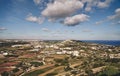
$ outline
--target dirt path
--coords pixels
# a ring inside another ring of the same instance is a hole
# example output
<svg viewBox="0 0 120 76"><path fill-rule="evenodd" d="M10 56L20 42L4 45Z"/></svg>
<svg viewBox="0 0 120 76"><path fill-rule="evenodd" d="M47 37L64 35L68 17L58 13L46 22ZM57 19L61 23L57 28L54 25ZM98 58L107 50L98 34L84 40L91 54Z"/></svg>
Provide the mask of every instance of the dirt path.
<svg viewBox="0 0 120 76"><path fill-rule="evenodd" d="M32 71L28 71L30 72L40 69L44 69L45 68L54 66L54 64L47 64L49 65L44 65L31 70Z"/></svg>
<svg viewBox="0 0 120 76"><path fill-rule="evenodd" d="M36 70L43 69L45 68L54 66L54 64L49 64L45 65L32 69L29 71L23 74L23 75L34 71Z"/></svg>
<svg viewBox="0 0 120 76"><path fill-rule="evenodd" d="M74 68L76 66L82 65L80 64L82 63L78 63L70 65L71 68Z"/></svg>
<svg viewBox="0 0 120 76"><path fill-rule="evenodd" d="M35 68L36 69L32 69L28 72L26 74L34 71L40 69L44 69L45 68L54 66L54 64L47 64L49 65L45 65ZM50 70L46 71L46 72L39 75L40 76L44 76L49 73L51 73L58 69L63 68L65 67L63 66L58 66L60 67L56 67ZM82 63L78 63L70 65L71 68L72 66L72 68L81 64ZM62 75L65 73L67 72L63 72ZM60 75L61 75L61 74L60 73Z"/></svg>
<svg viewBox="0 0 120 76"><path fill-rule="evenodd" d="M62 73L55 75L58 76L63 76L68 73L70 72L62 72Z"/></svg>
<svg viewBox="0 0 120 76"><path fill-rule="evenodd" d="M81 63L78 63L70 65L70 67L74 68L76 66L81 65ZM57 75L55 76L62 76L70 72L63 72Z"/></svg>
<svg viewBox="0 0 120 76"><path fill-rule="evenodd" d="M92 69L93 73L96 73L100 71L107 66L102 66L100 67L99 67Z"/></svg>
<svg viewBox="0 0 120 76"><path fill-rule="evenodd" d="M64 68L64 66L61 66L54 68L45 72L45 73L38 75L41 76L45 76L45 75L53 72L58 69Z"/></svg>

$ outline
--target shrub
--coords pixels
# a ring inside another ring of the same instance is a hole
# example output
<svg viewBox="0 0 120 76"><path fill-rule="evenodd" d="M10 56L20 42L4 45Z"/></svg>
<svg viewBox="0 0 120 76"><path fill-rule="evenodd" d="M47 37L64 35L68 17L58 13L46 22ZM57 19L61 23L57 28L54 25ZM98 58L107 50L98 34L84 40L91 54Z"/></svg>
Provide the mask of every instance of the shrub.
<svg viewBox="0 0 120 76"><path fill-rule="evenodd" d="M43 65L43 62L30 62L30 64L36 67Z"/></svg>
<svg viewBox="0 0 120 76"><path fill-rule="evenodd" d="M57 73L49 73L45 76L53 76L59 74Z"/></svg>
<svg viewBox="0 0 120 76"><path fill-rule="evenodd" d="M110 66L108 67L106 67L102 72L98 73L98 75L96 76L114 76L118 74L120 74L119 70L117 69L115 68L117 67Z"/></svg>
<svg viewBox="0 0 120 76"><path fill-rule="evenodd" d="M18 70L20 69L17 68L13 69L13 71L14 73L20 71Z"/></svg>

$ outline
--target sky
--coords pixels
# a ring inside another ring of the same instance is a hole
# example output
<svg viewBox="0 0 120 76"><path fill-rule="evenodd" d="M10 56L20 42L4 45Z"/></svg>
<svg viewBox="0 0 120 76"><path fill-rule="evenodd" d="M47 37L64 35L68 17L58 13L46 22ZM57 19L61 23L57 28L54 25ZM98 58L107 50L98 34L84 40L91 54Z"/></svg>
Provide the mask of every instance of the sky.
<svg viewBox="0 0 120 76"><path fill-rule="evenodd" d="M0 0L0 39L32 39L51 40L64 40L68 39L83 40L120 40L120 0Z"/></svg>

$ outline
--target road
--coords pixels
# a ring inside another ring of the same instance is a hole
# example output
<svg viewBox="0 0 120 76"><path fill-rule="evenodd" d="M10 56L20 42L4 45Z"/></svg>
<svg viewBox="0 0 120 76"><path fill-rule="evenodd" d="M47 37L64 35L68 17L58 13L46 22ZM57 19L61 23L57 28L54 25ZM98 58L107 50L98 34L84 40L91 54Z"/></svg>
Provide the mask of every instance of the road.
<svg viewBox="0 0 120 76"><path fill-rule="evenodd" d="M101 71L102 69L106 67L107 66L100 66L102 67L93 68L92 70L94 74Z"/></svg>

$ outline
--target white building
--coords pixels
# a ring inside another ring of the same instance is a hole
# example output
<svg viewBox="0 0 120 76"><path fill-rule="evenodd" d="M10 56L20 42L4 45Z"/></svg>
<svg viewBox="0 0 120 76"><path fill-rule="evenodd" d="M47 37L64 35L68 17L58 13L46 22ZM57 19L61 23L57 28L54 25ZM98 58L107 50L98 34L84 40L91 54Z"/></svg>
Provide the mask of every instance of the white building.
<svg viewBox="0 0 120 76"><path fill-rule="evenodd" d="M34 48L42 48L42 46L41 45L38 45L34 46Z"/></svg>
<svg viewBox="0 0 120 76"><path fill-rule="evenodd" d="M4 55L8 55L8 53L6 52L4 53L2 54Z"/></svg>
<svg viewBox="0 0 120 76"><path fill-rule="evenodd" d="M69 50L73 49L71 47L67 47L63 49Z"/></svg>
<svg viewBox="0 0 120 76"><path fill-rule="evenodd" d="M33 50L29 50L32 51L39 51L39 49L31 49Z"/></svg>
<svg viewBox="0 0 120 76"><path fill-rule="evenodd" d="M75 56L79 56L79 52L77 51L73 51L72 55Z"/></svg>
<svg viewBox="0 0 120 76"><path fill-rule="evenodd" d="M109 55L111 59L112 58L120 58L120 53L116 54L111 54Z"/></svg>
<svg viewBox="0 0 120 76"><path fill-rule="evenodd" d="M57 51L56 54L67 54L75 56L79 56L79 52L77 51L68 51L64 50L62 51Z"/></svg>
<svg viewBox="0 0 120 76"><path fill-rule="evenodd" d="M62 51L57 51L56 54L63 54Z"/></svg>
<svg viewBox="0 0 120 76"><path fill-rule="evenodd" d="M80 52L84 52L86 51L81 49Z"/></svg>
<svg viewBox="0 0 120 76"><path fill-rule="evenodd" d="M98 49L95 47L91 47L91 49L96 50Z"/></svg>
<svg viewBox="0 0 120 76"><path fill-rule="evenodd" d="M13 45L10 47L22 47L24 45Z"/></svg>

